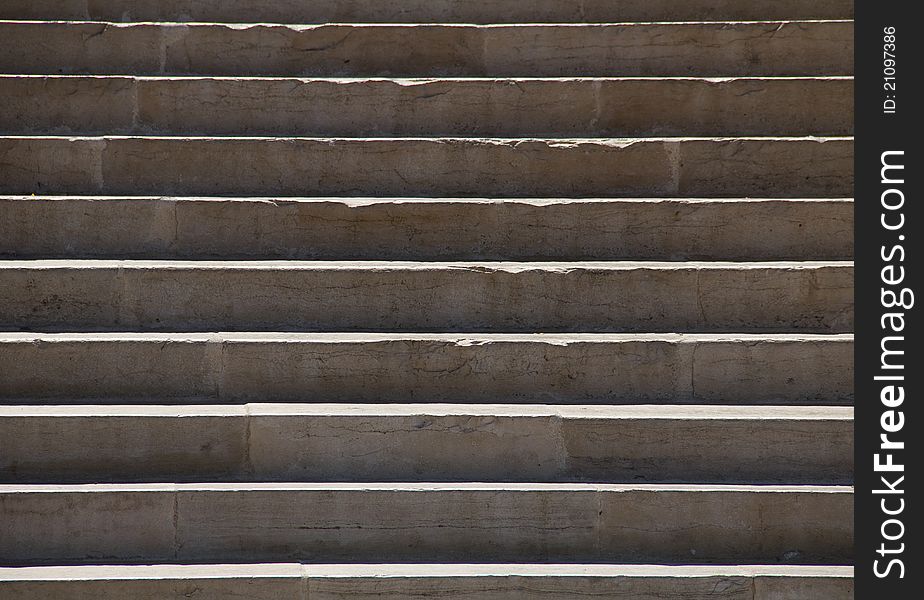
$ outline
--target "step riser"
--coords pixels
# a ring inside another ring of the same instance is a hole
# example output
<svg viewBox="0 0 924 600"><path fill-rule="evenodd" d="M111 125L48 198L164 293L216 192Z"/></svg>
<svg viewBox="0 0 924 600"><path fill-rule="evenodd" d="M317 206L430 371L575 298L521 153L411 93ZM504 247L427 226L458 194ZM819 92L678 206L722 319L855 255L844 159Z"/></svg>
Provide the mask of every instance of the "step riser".
<svg viewBox="0 0 924 600"><path fill-rule="evenodd" d="M8 565L54 561L59 563L228 561L381 562L426 561L532 562L557 560L599 562L775 562L796 551L801 565L849 561L853 551L852 521L853 497L850 492L794 491L716 491L608 489L564 490L443 488L426 489L375 489L323 487L298 490L261 490L244 487L223 490L53 492L0 494L0 510L9 517L8 533L0 541L0 553Z"/></svg>
<svg viewBox="0 0 924 600"><path fill-rule="evenodd" d="M53 198L28 196L0 198L0 256L15 258L69 257L74 258L218 258L424 260L801 260L840 260L853 258L853 200L632 201L495 201L322 199L318 201L127 198Z"/></svg>
<svg viewBox="0 0 924 600"><path fill-rule="evenodd" d="M102 138L0 137L0 155L5 157L0 173L0 194L100 194L357 196L600 197L617 196L770 197L845 197L853 194L853 140L841 138L801 139L781 138L551 141L434 139L188 138Z"/></svg>
<svg viewBox="0 0 924 600"><path fill-rule="evenodd" d="M0 438L5 440L0 462L0 482L201 481L601 481L618 482L649 481L850 483L853 473L853 421L841 418L698 418L571 418L554 415L516 416L437 414L384 415L370 407L355 415L300 415L256 406L223 408L220 415L177 409L178 416L152 416L98 412L74 416L32 414L16 417L17 408L5 410L0 418Z"/></svg>
<svg viewBox="0 0 924 600"><path fill-rule="evenodd" d="M232 268L213 262L208 269L192 263L64 263L57 261L46 263L0 263L0 327L8 330L133 331L467 331L732 332L753 331L847 333L853 328L853 266L849 263L808 266L796 263L762 267L714 267L707 263L612 268L604 265L504 263L420 263L402 266L391 263L337 263L323 268L316 263L279 262L261 268L237 262Z"/></svg>
<svg viewBox="0 0 924 600"><path fill-rule="evenodd" d="M199 600L225 600L243 592L252 600L270 600L308 598L315 600L426 600L441 596L454 597L476 597L480 600L584 600L588 597L602 597L618 600L661 600L666 597L702 600L714 597L719 589L723 600L840 600L853 597L853 580L847 576L833 577L818 576L676 575L549 576L535 575L388 576L326 576L303 575L297 571L292 574L267 576L211 577L184 578L182 574L171 577L112 579L79 579L67 581L0 581L0 595L21 600L69 600L89 598L96 600L154 600L194 596Z"/></svg>
<svg viewBox="0 0 924 600"><path fill-rule="evenodd" d="M314 23L337 22L387 23L428 22L460 23L601 22L793 19L844 19L853 17L853 3L848 0L779 0L769 3L752 0L701 0L678 3L673 0L583 0L579 2L563 2L559 0L389 0L370 3L366 0L275 0L256 4L250 0L160 0L107 1L93 0L5 0L0 8L0 19L86 19L116 21L161 21Z"/></svg>
<svg viewBox="0 0 924 600"><path fill-rule="evenodd" d="M853 131L853 80L845 79L643 80L453 80L449 81L218 79L176 79L0 77L0 130L9 133L151 134L357 136L582 136L599 137L681 135L851 135Z"/></svg>
<svg viewBox="0 0 924 600"><path fill-rule="evenodd" d="M580 336L484 337L420 336L397 339L393 336L311 336L259 336L155 335L90 340L95 336L37 336L6 334L0 348L0 388L7 399L25 398L40 399L95 398L144 399L197 398L226 402L300 401L305 402L391 402L644 403L648 402L767 403L813 403L850 402L853 396L853 336L615 336L612 341L579 341Z"/></svg>
<svg viewBox="0 0 924 600"><path fill-rule="evenodd" d="M4 40L4 51L0 56L0 72L28 74L173 74L309 76L458 76L462 77L571 76L682 76L852 75L853 69L853 23L841 21L823 22L713 23L575 26L411 26L335 25L302 27L261 25L234 28L222 25L121 25L90 23L0 23L0 39Z"/></svg>

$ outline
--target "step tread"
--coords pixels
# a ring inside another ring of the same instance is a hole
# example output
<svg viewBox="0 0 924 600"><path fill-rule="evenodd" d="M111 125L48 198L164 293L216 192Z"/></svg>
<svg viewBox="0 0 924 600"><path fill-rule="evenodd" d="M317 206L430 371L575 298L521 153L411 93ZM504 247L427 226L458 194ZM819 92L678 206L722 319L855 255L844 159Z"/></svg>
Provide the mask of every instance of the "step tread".
<svg viewBox="0 0 924 600"><path fill-rule="evenodd" d="M238 418L267 416L278 417L321 417L466 416L513 417L558 417L563 419L626 420L709 420L853 421L854 408L846 406L805 406L637 405L587 406L538 404L534 405L506 404L355 404L329 403L307 404L276 404L250 403L239 405L31 405L0 406L0 417L71 418L77 417L94 418L125 417L164 418L208 417Z"/></svg>
<svg viewBox="0 0 924 600"><path fill-rule="evenodd" d="M570 261L398 261L278 260L151 260L129 259L29 259L25 260L0 260L0 270L92 269L155 270L317 270L436 271L465 269L480 272L502 272L545 271L556 272L578 270L620 271L625 270L662 270L666 271L685 270L795 270L833 268L852 268L854 263L848 260L832 261L811 260L797 261Z"/></svg>
<svg viewBox="0 0 924 600"><path fill-rule="evenodd" d="M579 2L562 2L558 0L495 0L491 2L448 0L379 0L372 5L362 0L317 0L307 3L296 0L277 0L255 4L248 0L225 0L217 5L211 0L148 1L143 0L95 2L84 0L57 0L53 6L32 0L5 0L0 12L2 16L59 17L128 20L165 18L180 20L210 19L225 20L283 19L298 23L318 21L363 21L449 20L467 22L472 20L529 21L546 22L557 19L569 21L628 19L634 20L658 18L675 19L735 17L740 18L799 15L809 17L853 16L853 4L847 0L778 0L770 4L758 1L724 0L688 0L679 4L670 0L621 0L615 3L607 0L583 0Z"/></svg>
<svg viewBox="0 0 924 600"><path fill-rule="evenodd" d="M550 23L424 23L420 22L398 23L358 22L336 23L289 23L256 21L235 23L212 21L116 21L73 19L0 19L0 25L13 24L41 24L130 28L148 26L156 26L168 28L203 27L214 27L237 31L259 28L280 28L298 31L331 28L380 29L431 29L435 28L456 29L501 29L520 28L541 29L564 28L584 28L593 29L617 27L648 27L655 26L676 27L699 26L750 25L777 26L791 24L822 24L829 23L852 24L855 20L847 18L822 18L816 19L799 18L795 19L760 19L742 20L726 19L671 21L622 21L595 23L576 22Z"/></svg>
<svg viewBox="0 0 924 600"><path fill-rule="evenodd" d="M808 333L629 333L428 333L300 332L99 332L63 333L0 332L0 343L109 342L143 342L156 344L166 342L211 343L295 343L299 342L323 344L350 343L370 343L400 341L440 342L460 346L470 346L495 343L535 343L561 346L571 343L615 343L652 342L685 343L736 342L746 343L839 342L853 342L853 333L822 334Z"/></svg>
<svg viewBox="0 0 924 600"><path fill-rule="evenodd" d="M683 205L726 204L754 205L788 203L811 204L853 204L855 199L848 197L816 198L731 198L725 197L713 198L703 197L685 198L654 197L618 198L514 198L438 197L301 197L293 196L279 197L267 196L263 197L183 196L140 195L136 196L120 195L111 196L97 195L0 194L0 202L14 201L79 202L91 203L124 202L137 203L154 202L229 204L279 205L292 204L340 204L348 206L399 205L460 205L467 206L479 204L496 205L521 205L533 206L601 204L623 205L648 204L674 204Z"/></svg>
<svg viewBox="0 0 924 600"><path fill-rule="evenodd" d="M353 76L277 76L231 75L189 75L75 74L32 74L0 73L0 84L19 81L63 82L68 81L77 83L103 81L161 83L204 83L208 82L231 83L242 82L296 84L326 83L346 86L368 83L390 84L401 87L415 87L441 83L450 83L456 85L478 87L485 83L496 84L533 83L565 84L622 83L644 83L655 84L669 82L710 84L715 85L740 82L779 83L854 82L854 75L828 75L822 74L789 76L785 75L689 76L521 76L475 77L434 76L426 77Z"/></svg>
<svg viewBox="0 0 924 600"><path fill-rule="evenodd" d="M785 597L844 598L853 596L853 568L848 565L815 566L805 565L736 565L530 564L297 564L254 564L154 565L0 568L0 593L6 591L26 600L45 600L52 596L70 597L84 593L100 599L183 597L191 592L206 598L225 598L245 588L249 597L264 599L307 597L329 600L364 598L422 599L452 595L478 597L487 600L535 599L578 600L589 596L638 600L642 598L705 598L717 595L734 600L771 600Z"/></svg>
<svg viewBox="0 0 924 600"><path fill-rule="evenodd" d="M352 564L253 563L249 564L199 564L45 566L6 568L0 567L0 581L66 581L144 579L154 578L177 579L200 579L258 577L300 577L323 578L368 577L495 577L513 576L524 577L714 577L821 577L852 578L854 573L853 565L666 565L618 564L539 564L519 563L497 564L464 564L442 563L416 564Z"/></svg>
<svg viewBox="0 0 924 600"><path fill-rule="evenodd" d="M277 482L221 483L194 482L190 483L101 483L79 484L0 484L0 495L13 494L56 494L171 493L219 492L236 493L259 492L348 492L377 491L398 493L467 492L551 493L556 492L581 493L617 493L632 492L705 494L724 493L773 494L853 494L853 485L707 484L527 483L457 482L452 483L432 482L395 483L391 482Z"/></svg>
<svg viewBox="0 0 924 600"><path fill-rule="evenodd" d="M828 136L810 135L788 136L691 136L641 137L582 137L568 138L546 137L489 137L437 136L369 137L267 136L244 136L240 135L222 136L182 135L67 135L56 134L32 135L0 135L0 140L88 141L160 140L177 141L208 141L223 142L246 141L307 141L316 142L387 143L398 142L461 143L491 145L514 145L537 142L560 147L564 145L622 147L648 143L719 142L740 141L763 142L814 142L818 143L854 141L854 136ZM17 194L3 194L10 197Z"/></svg>
<svg viewBox="0 0 924 600"><path fill-rule="evenodd" d="M679 4L670 0L621 0L617 4L606 0L583 0L579 2L562 2L558 0L496 0L492 2L447 0L380 0L372 5L362 0L317 0L307 3L296 0L278 0L256 4L247 0L225 0L217 5L212 0L182 0L170 2L143 0L95 2L84 0L4 0L0 15L10 18L82 18L124 20L150 19L247 21L286 20L297 23L336 21L360 21L405 22L409 21L506 22L534 21L545 22L557 20L586 21L716 18L757 18L802 16L808 18L849 17L853 15L853 4L847 0L778 0L772 3L732 0L685 1Z"/></svg>

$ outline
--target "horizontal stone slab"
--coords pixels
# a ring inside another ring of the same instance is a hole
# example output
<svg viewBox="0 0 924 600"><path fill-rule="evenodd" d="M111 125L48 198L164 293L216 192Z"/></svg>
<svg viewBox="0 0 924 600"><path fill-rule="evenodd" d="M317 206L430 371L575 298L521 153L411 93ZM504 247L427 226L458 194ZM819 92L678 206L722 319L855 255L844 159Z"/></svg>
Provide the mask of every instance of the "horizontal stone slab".
<svg viewBox="0 0 924 600"><path fill-rule="evenodd" d="M700 76L851 75L853 71L853 25L852 21L710 22L574 25L405 25L341 24L321 25L116 23L0 21L0 72L28 74L182 74L215 75L439 77L598 76Z"/></svg>
<svg viewBox="0 0 924 600"><path fill-rule="evenodd" d="M604 137L668 135L849 135L853 134L853 79L848 77L707 79L686 78L478 79L353 79L112 77L1 75L0 80L0 132L15 133L368 136L579 136Z"/></svg>
<svg viewBox="0 0 924 600"><path fill-rule="evenodd" d="M149 565L0 568L0 593L25 600L47 600L84 595L102 600L122 600L127 597L148 600L187 595L192 589L202 600L222 600L243 590L254 600L296 599L306 597L319 600L340 600L349 598L402 599L472 594L483 600L528 600L537 599L578 600L595 595L618 599L651 600L666 598L709 598L718 593L728 600L795 600L802 598L833 600L853 596L853 568L849 566L764 565L752 566L564 564L386 564L358 565L346 564L308 565L288 564L196 565Z"/></svg>
<svg viewBox="0 0 924 600"><path fill-rule="evenodd" d="M253 404L241 406L0 406L0 437L5 443L0 459L0 481L39 482L159 481L581 481L612 482L665 481L850 483L853 476L853 409L849 407L457 405Z"/></svg>
<svg viewBox="0 0 924 600"><path fill-rule="evenodd" d="M853 199L572 199L268 198L109 197L1 196L0 201L0 255L9 258L200 258L439 260L853 260Z"/></svg>
<svg viewBox="0 0 924 600"><path fill-rule="evenodd" d="M4 333L0 335L0 392L7 401L43 400L81 404L86 399L128 401L221 401L226 403L284 401L317 402L480 402L573 404L578 403L776 403L819 404L852 402L853 396L853 335L769 334L476 334L208 333L58 334Z"/></svg>
<svg viewBox="0 0 924 600"><path fill-rule="evenodd" d="M757 263L677 262L539 262L249 261L166 261L38 260L34 261L0 261L0 328L61 331L410 331L417 332L472 331L731 332L754 331L845 333L853 330L853 264L849 262L779 262Z"/></svg>
<svg viewBox="0 0 924 600"><path fill-rule="evenodd" d="M94 137L0 136L0 194L214 195L347 196L610 197L641 196L740 197L843 197L853 194L853 138L657 138L609 139L335 138Z"/></svg>
<svg viewBox="0 0 924 600"><path fill-rule="evenodd" d="M853 18L853 3L848 0L778 0L768 3L757 0L686 0L681 3L670 0L583 0L579 2L563 2L559 0L379 0L373 3L363 0L275 0L258 3L247 0L227 0L217 3L212 0L5 0L0 7L0 19L85 19L115 21L191 21L307 23L344 22L421 22L476 23L674 21L730 19L736 20Z"/></svg>
<svg viewBox="0 0 924 600"><path fill-rule="evenodd" d="M845 486L708 486L680 485L425 483L183 484L0 485L0 511L9 518L7 531L0 541L0 553L7 564L138 562L381 562L385 561L492 562L706 562L761 563L795 560L802 564L850 563L853 552L853 488Z"/></svg>

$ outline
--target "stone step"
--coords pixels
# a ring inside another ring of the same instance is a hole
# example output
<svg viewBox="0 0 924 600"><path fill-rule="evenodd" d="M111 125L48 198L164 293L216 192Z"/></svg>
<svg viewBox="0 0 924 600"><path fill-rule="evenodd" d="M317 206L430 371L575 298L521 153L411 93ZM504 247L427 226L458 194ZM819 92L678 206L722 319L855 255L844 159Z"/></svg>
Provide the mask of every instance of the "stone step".
<svg viewBox="0 0 924 600"><path fill-rule="evenodd" d="M691 562L837 564L850 563L853 555L853 489L847 486L772 486L462 483L200 483L186 484L0 485L0 510L9 521L0 543L0 554L8 565L87 563L230 562L473 562Z"/></svg>
<svg viewBox="0 0 924 600"><path fill-rule="evenodd" d="M853 262L479 262L311 261L182 261L34 260L30 261L0 261L0 329L43 331L250 331L569 332L781 332L846 333L853 330Z"/></svg>
<svg viewBox="0 0 924 600"><path fill-rule="evenodd" d="M0 21L0 72L25 74L246 75L298 76L482 77L635 76L752 76L852 75L853 71L853 22L831 21L712 22L575 25L548 24L482 25L334 24L330 25L117 23L13 21Z"/></svg>
<svg viewBox="0 0 924 600"><path fill-rule="evenodd" d="M583 600L592 596L619 600L696 599L721 598L725 600L842 600L853 596L853 568L849 566L763 565L745 566L693 565L569 564L313 564L279 563L227 565L150 565L0 568L0 595L21 600L57 600L83 598L106 600L182 598L192 595L201 600L224 600L246 590L247 598L266 600L309 598L313 600L420 600L443 597L476 597L481 600Z"/></svg>
<svg viewBox="0 0 924 600"><path fill-rule="evenodd" d="M7 403L85 403L90 399L121 404L156 399L158 403L220 402L225 403L288 401L305 402L454 402L552 404L622 403L843 404L853 400L853 335L794 334L522 334L168 333L79 333L61 334L1 333L0 338L0 393Z"/></svg>
<svg viewBox="0 0 924 600"><path fill-rule="evenodd" d="M0 6L0 19L84 19L110 21L184 21L312 23L342 22L383 23L433 22L454 23L514 23L668 21L794 19L840 19L853 17L853 3L849 0L775 0L769 3L756 0L628 0L582 0L578 1L546 0L379 0L372 2L365 0L277 0L256 3L250 0L93 0L5 0Z"/></svg>
<svg viewBox="0 0 924 600"><path fill-rule="evenodd" d="M68 134L304 135L309 136L516 136L613 137L675 135L853 135L853 79L849 77L705 79L701 78L415 79L178 78L162 77L1 75L0 80L0 132L15 134L57 133Z"/></svg>
<svg viewBox="0 0 924 600"><path fill-rule="evenodd" d="M0 463L0 482L349 481L461 481L728 482L851 483L853 478L853 409L849 407L465 405L253 404L241 406L124 406L0 406L0 439L4 439Z"/></svg>
<svg viewBox="0 0 924 600"><path fill-rule="evenodd" d="M210 195L227 196L372 196L615 197L619 196L720 197L845 197L853 194L853 138L652 138L551 140L547 139L395 138L124 137L0 136L0 194Z"/></svg>
<svg viewBox="0 0 924 600"><path fill-rule="evenodd" d="M853 258L853 199L564 199L282 198L233 198L0 196L0 256L7 258L176 258L372 260L844 260Z"/></svg>

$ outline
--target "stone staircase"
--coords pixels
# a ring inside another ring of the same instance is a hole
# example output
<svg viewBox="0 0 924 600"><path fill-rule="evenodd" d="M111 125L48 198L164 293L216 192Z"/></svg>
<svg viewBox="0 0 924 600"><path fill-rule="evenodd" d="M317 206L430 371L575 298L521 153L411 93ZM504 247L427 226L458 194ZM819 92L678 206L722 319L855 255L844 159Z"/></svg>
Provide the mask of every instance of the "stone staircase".
<svg viewBox="0 0 924 600"><path fill-rule="evenodd" d="M0 596L4 600L218 598L317 600L361 598L830 600L852 598L853 364L853 12L848 0L270 0L3 0L0 9Z"/></svg>

